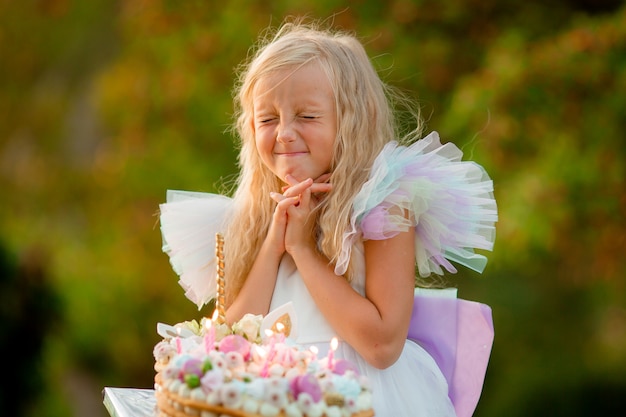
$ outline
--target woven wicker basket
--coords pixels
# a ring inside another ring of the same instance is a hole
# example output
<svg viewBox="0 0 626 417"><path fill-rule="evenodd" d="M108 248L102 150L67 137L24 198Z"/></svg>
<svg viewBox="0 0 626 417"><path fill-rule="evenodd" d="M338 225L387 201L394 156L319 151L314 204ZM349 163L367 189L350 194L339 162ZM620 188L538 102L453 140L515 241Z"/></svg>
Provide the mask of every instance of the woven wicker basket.
<svg viewBox="0 0 626 417"><path fill-rule="evenodd" d="M156 392L157 405L159 410L158 417L182 417L201 416L203 412L213 413L216 417L264 417L258 414L247 413L241 410L228 409L220 406L213 405L203 402L196 401L188 398L183 398L178 395L163 389ZM374 412L370 410L368 411L362 411L354 414L350 417L374 417ZM286 417L285 413L282 411L275 417Z"/></svg>
<svg viewBox="0 0 626 417"><path fill-rule="evenodd" d="M203 412L213 413L216 417L263 417L262 415L254 413L248 413L241 410L229 409L221 406L209 404L210 403L195 400L181 396L166 389L160 383L160 373L155 378L157 387L156 392L157 405L159 410L159 417L182 417L201 416ZM352 417L373 417L374 413L372 409L352 414ZM275 417L286 417L283 410Z"/></svg>
<svg viewBox="0 0 626 417"><path fill-rule="evenodd" d="M184 398L177 395L166 390L156 391L157 404L159 411L159 417L180 417L201 416L203 412L208 412L220 417L262 417L259 415L246 413L240 410L230 410L223 407L213 405L192 400L188 398ZM282 413L279 415L282 417Z"/></svg>

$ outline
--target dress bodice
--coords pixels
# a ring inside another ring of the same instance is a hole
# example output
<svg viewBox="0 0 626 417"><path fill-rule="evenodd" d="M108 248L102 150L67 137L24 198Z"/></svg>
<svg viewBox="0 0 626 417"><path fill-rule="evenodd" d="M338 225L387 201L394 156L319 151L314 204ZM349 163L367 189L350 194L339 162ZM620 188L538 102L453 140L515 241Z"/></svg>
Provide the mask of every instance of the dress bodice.
<svg viewBox="0 0 626 417"><path fill-rule="evenodd" d="M294 262L290 255L285 254L282 259L279 268L275 287L270 308L271 311L288 302L292 302L296 313L298 330L296 343L304 345L315 345L323 351L327 343L337 335L323 315L319 311L298 271ZM355 277L350 284L361 296L365 294L364 254L362 241L357 241L352 250L352 254L355 258Z"/></svg>

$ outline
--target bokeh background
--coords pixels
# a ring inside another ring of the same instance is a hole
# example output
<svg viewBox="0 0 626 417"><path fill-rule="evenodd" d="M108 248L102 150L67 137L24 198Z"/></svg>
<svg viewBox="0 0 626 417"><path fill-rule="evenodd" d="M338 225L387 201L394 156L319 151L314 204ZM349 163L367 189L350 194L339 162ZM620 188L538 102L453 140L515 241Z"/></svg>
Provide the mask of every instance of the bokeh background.
<svg viewBox="0 0 626 417"><path fill-rule="evenodd" d="M493 177L500 214L497 242L484 275L463 271L448 280L464 296L493 306L496 339L477 417L622 415L626 409L626 6L619 0L401 0L375 1L303 0L299 1L129 0L0 0L0 350L8 364L0 383L0 414L10 416L106 416L101 394L104 386L151 387L157 321L172 323L208 315L186 300L162 250L156 213L167 188L214 192L237 170L233 140L226 131L231 121L234 71L260 32L289 15L306 15L358 33L384 80L406 91L420 103L427 127L463 148L466 156L484 165Z"/></svg>

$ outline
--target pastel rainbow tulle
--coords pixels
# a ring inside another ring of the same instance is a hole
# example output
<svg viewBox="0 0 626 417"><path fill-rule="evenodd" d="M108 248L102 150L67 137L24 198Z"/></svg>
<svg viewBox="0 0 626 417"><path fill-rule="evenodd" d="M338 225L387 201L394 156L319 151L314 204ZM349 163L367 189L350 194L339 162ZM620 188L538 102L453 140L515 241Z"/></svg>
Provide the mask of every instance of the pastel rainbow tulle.
<svg viewBox="0 0 626 417"><path fill-rule="evenodd" d="M409 147L401 146L394 142L388 143L374 162L369 178L355 198L349 228L344 234L342 251L336 264L335 273L341 275L346 272L354 240L361 238L377 240L388 239L415 226L416 236L416 262L421 276L428 276L432 273L442 275L444 267L448 272L458 272L450 260L482 273L487 261L484 256L475 253L474 249L492 250L495 237L494 224L497 220L497 208L493 193L493 184L484 169L476 163L462 160L462 151L451 143L441 144L438 133L433 132Z"/></svg>

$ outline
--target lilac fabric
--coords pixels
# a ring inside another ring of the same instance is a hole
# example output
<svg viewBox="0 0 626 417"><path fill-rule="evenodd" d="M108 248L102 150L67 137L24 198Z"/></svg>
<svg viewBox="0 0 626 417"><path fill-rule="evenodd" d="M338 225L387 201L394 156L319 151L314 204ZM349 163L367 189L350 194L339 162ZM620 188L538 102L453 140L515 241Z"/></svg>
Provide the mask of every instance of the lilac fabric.
<svg viewBox="0 0 626 417"><path fill-rule="evenodd" d="M449 385L449 395L458 417L470 417L476 408L481 393L494 336L491 308L485 304L454 298L445 298L416 294L413 309L408 338L420 344L434 359L440 368Z"/></svg>

